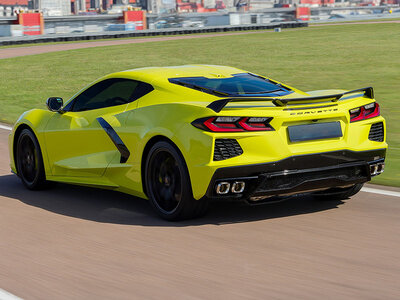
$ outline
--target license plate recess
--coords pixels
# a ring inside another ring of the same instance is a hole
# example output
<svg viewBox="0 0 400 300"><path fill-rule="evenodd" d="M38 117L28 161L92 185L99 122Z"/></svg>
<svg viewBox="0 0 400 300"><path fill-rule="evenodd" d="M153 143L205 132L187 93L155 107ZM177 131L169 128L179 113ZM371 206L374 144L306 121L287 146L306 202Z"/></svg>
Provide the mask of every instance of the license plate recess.
<svg viewBox="0 0 400 300"><path fill-rule="evenodd" d="M289 140L292 142L296 142L316 140L341 137L343 136L340 124L340 122L326 122L324 123L320 123L299 125L289 126L288 129Z"/></svg>

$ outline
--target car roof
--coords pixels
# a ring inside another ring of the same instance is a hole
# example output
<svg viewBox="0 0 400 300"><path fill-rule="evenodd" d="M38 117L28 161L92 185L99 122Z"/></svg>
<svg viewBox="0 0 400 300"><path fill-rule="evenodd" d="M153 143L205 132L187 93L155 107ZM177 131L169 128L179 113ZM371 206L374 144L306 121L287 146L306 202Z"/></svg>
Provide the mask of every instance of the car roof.
<svg viewBox="0 0 400 300"><path fill-rule="evenodd" d="M217 78L230 77L234 74L247 72L233 67L213 65L183 65L181 66L155 67L150 67L128 70L111 74L107 76L108 78L113 77L118 77L129 78L138 80L154 84L162 84L169 83L168 80L170 78L183 77L198 77L200 76L210 78Z"/></svg>

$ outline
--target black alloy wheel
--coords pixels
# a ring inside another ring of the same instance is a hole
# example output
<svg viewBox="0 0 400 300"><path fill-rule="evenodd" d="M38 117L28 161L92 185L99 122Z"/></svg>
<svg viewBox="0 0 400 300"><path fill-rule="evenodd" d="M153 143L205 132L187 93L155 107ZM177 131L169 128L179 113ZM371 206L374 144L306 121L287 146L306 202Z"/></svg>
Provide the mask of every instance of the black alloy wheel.
<svg viewBox="0 0 400 300"><path fill-rule="evenodd" d="M24 185L29 189L33 190L40 189L44 187L46 183L43 161L39 144L34 134L28 129L24 129L18 137L16 151L16 155L15 159L16 163L17 173Z"/></svg>
<svg viewBox="0 0 400 300"><path fill-rule="evenodd" d="M158 214L163 218L167 220L182 220L197 217L205 213L207 206L207 199L195 200L192 195L191 185L186 165L181 155L174 146L167 142L162 141L157 143L150 149L146 163L146 180L145 182L148 196L151 204Z"/></svg>
<svg viewBox="0 0 400 300"><path fill-rule="evenodd" d="M150 179L156 202L160 209L167 213L172 213L178 206L182 198L181 174L177 162L170 153L169 153L160 149L153 154L153 158L150 165L151 175Z"/></svg>

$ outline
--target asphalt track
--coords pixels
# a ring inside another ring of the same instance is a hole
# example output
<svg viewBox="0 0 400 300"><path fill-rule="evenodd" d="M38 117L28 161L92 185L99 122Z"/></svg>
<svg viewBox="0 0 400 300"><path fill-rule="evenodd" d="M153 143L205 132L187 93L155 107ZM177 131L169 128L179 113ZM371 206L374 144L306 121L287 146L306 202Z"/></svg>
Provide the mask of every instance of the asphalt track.
<svg viewBox="0 0 400 300"><path fill-rule="evenodd" d="M247 31L243 32L234 32L214 34L200 34L172 36L164 37L144 38L122 39L116 39L114 40L110 39L102 41L84 42L53 44L45 44L21 47L0 48L0 59L10 58L14 57L38 54L61 51L95 47L104 46L141 43L165 41L172 40L193 39L213 37L252 34L259 34L267 32L271 33L274 31ZM339 25L371 24L388 23L400 23L400 20L388 20L386 21L349 22L333 23L315 24L311 24L311 27ZM285 31L302 30L307 30L307 28L297 28L293 29L285 29Z"/></svg>
<svg viewBox="0 0 400 300"><path fill-rule="evenodd" d="M24 299L321 299L400 299L400 189L389 188L391 196L367 192L361 192L350 200L318 202L309 197L298 197L285 202L261 206L250 207L235 203L223 203L213 204L208 215L201 219L177 223L164 222L156 217L145 200L114 192L60 184L48 190L33 192L26 190L15 175L10 174L7 153L7 138L9 131L0 128L0 298L9 292ZM12 296L1 299L16 299Z"/></svg>

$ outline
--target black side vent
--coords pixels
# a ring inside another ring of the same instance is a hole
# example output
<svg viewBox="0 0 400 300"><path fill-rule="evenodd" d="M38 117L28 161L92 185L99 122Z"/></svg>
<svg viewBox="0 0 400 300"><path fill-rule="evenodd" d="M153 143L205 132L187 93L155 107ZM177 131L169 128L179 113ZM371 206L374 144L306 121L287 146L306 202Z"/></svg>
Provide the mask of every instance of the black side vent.
<svg viewBox="0 0 400 300"><path fill-rule="evenodd" d="M215 142L214 157L214 161L218 161L228 159L237 156L242 155L243 151L238 142L234 139L216 139Z"/></svg>
<svg viewBox="0 0 400 300"><path fill-rule="evenodd" d="M379 142L383 142L384 138L384 127L382 122L380 122L378 123L372 124L369 134L369 140Z"/></svg>

